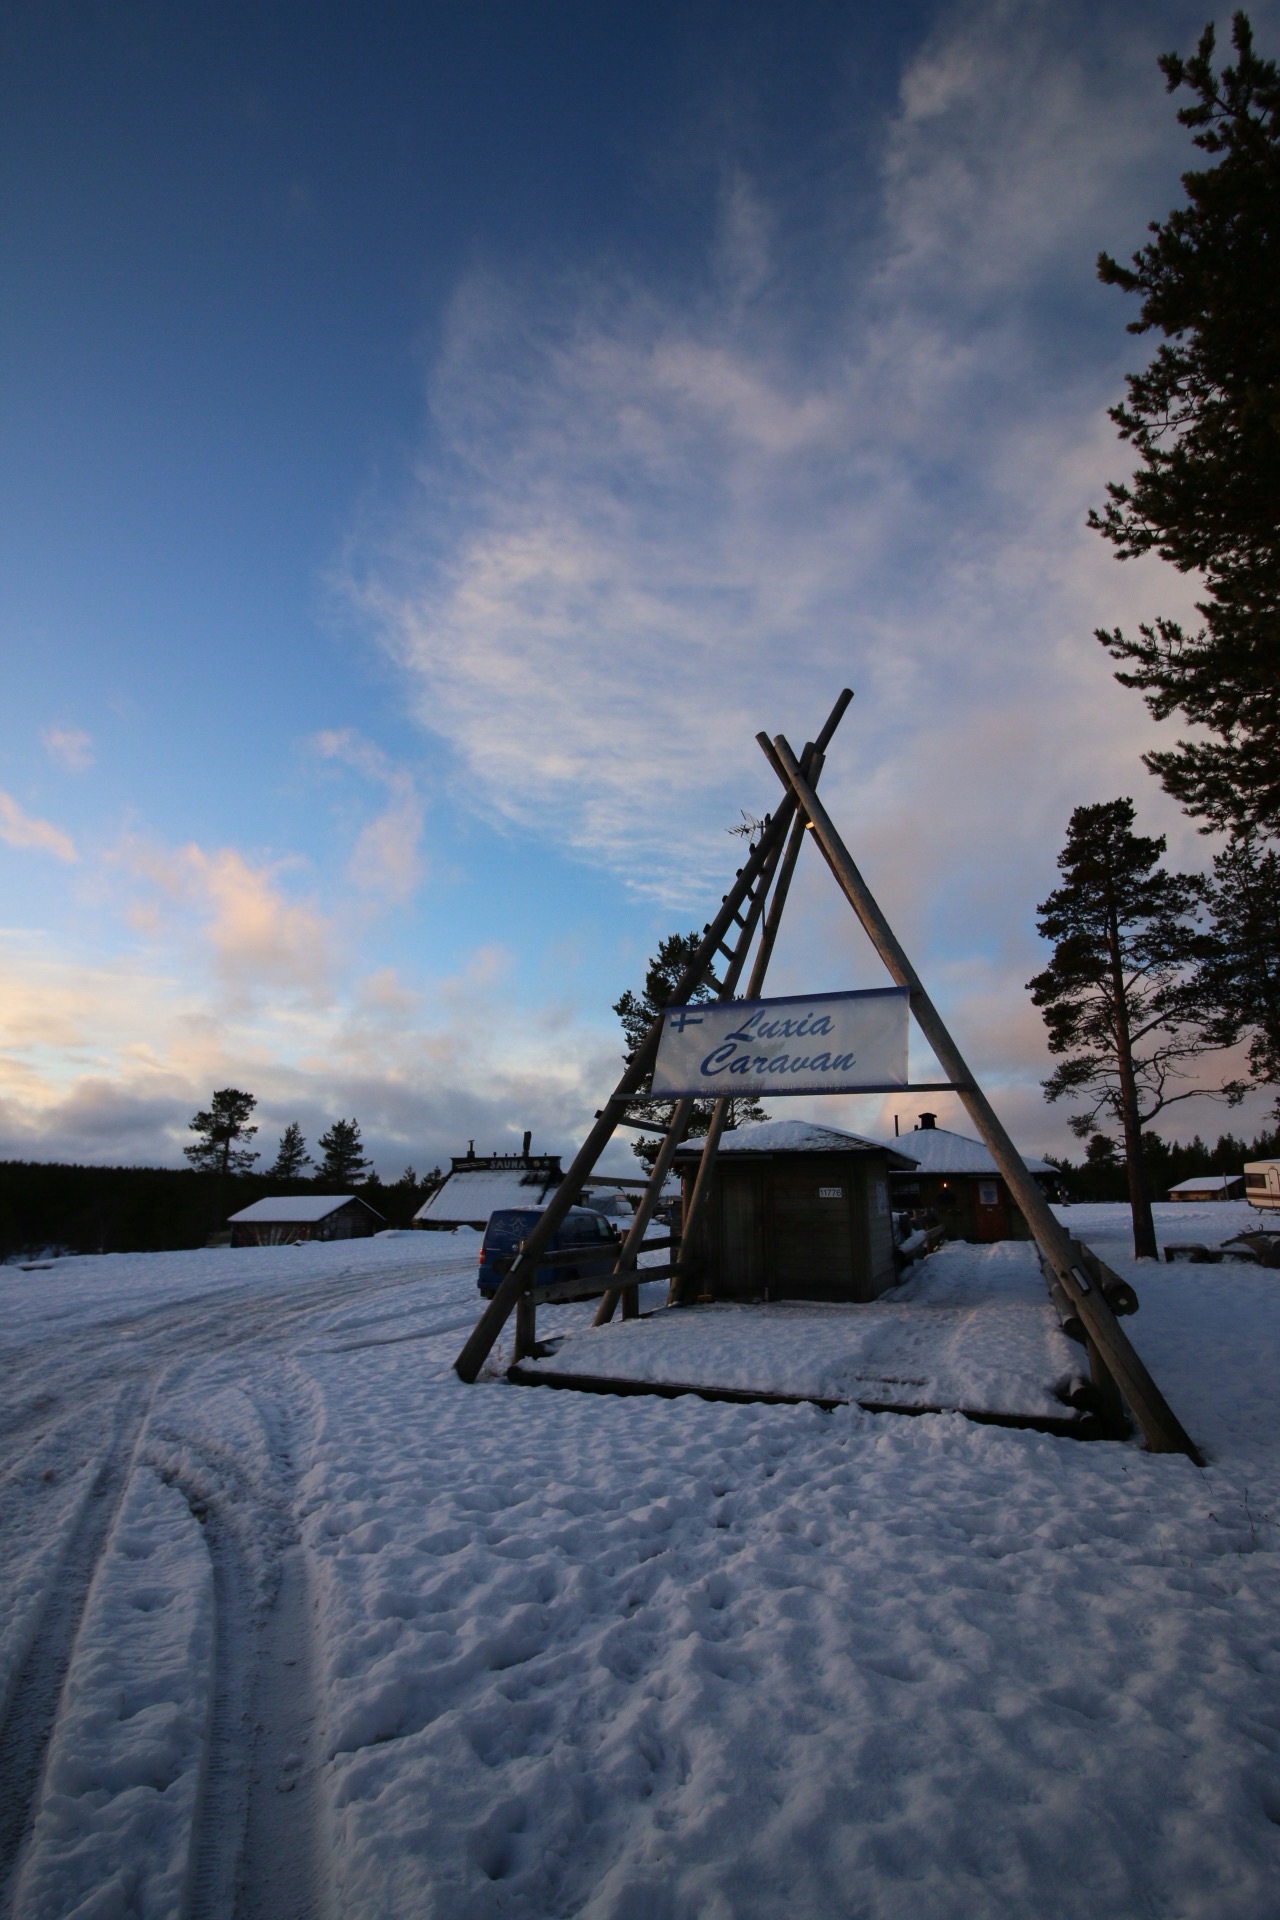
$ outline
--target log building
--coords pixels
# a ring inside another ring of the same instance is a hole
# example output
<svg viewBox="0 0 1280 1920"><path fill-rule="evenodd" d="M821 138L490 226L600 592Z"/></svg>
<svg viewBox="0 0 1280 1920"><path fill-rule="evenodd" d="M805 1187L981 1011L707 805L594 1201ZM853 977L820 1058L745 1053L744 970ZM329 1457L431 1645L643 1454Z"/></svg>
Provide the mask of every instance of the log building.
<svg viewBox="0 0 1280 1920"><path fill-rule="evenodd" d="M724 1133L713 1168L711 1191L691 1249L697 1262L702 1296L715 1299L869 1301L893 1286L897 1279L888 1181L891 1170L911 1167L904 1152L831 1128L798 1121L769 1121L744 1125ZM695 1138L685 1143L674 1158L683 1183L683 1207L687 1215L703 1143Z"/></svg>

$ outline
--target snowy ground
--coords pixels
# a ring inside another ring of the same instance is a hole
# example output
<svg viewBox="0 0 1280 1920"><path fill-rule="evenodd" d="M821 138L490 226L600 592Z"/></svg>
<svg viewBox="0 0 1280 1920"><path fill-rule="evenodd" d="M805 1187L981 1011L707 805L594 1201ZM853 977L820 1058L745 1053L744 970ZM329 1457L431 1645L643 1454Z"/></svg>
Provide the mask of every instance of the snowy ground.
<svg viewBox="0 0 1280 1920"><path fill-rule="evenodd" d="M1126 1327L1210 1465L929 1417L581 1396L457 1381L450 1364L476 1316L475 1235L387 1237L355 1246L67 1259L36 1273L2 1268L4 1385L0 1406L0 1522L6 1577L0 1626L0 1861L9 1916L445 1917L611 1915L623 1920L774 1916L1273 1916L1280 1907L1280 1450L1276 1432L1280 1275L1246 1268L1134 1265L1120 1208L1072 1208L1064 1218L1139 1288L1143 1310ZM1158 1209L1166 1238L1219 1241L1249 1217L1237 1206ZM962 1258L986 1267L994 1306L1009 1293L1007 1249ZM540 1311L539 1332L585 1328L590 1307ZM938 1301L945 1266L911 1283Z"/></svg>
<svg viewBox="0 0 1280 1920"><path fill-rule="evenodd" d="M850 1309L801 1302L708 1306L695 1314L658 1312L636 1324L616 1320L605 1328L575 1327L547 1356L525 1363L524 1371L768 1391L814 1398L953 1408L1061 1419L1071 1411L1053 1389L1087 1377L1083 1353L1061 1333L1030 1242L1009 1242L987 1248L950 1243L914 1269L906 1283L878 1301Z"/></svg>

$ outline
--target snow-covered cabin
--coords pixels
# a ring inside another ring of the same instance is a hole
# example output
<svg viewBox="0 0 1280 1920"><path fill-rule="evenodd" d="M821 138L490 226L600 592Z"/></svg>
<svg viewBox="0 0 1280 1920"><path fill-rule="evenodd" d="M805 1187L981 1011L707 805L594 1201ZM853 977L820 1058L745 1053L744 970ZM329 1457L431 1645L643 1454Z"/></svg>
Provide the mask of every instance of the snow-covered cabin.
<svg viewBox="0 0 1280 1920"><path fill-rule="evenodd" d="M563 1179L559 1155L535 1155L530 1152L530 1136L526 1131L522 1152L515 1154L476 1155L472 1141L466 1154L452 1157L450 1172L414 1215L414 1227L445 1230L467 1225L483 1230L494 1210L541 1208Z"/></svg>
<svg viewBox="0 0 1280 1920"><path fill-rule="evenodd" d="M1192 1177L1172 1187L1168 1195L1170 1201L1180 1203L1203 1202L1223 1202L1236 1198L1244 1183L1244 1175L1201 1175Z"/></svg>
<svg viewBox="0 0 1280 1920"><path fill-rule="evenodd" d="M232 1246L274 1245L368 1237L387 1225L383 1216L357 1196L304 1194L265 1197L229 1217Z"/></svg>
<svg viewBox="0 0 1280 1920"><path fill-rule="evenodd" d="M1030 1238L1030 1232L988 1148L981 1142L936 1126L936 1115L923 1111L916 1128L891 1144L917 1164L910 1170L894 1172L890 1178L894 1209L931 1211L950 1238L978 1242ZM1023 1154L1023 1163L1049 1195L1057 1191L1058 1170L1042 1160Z"/></svg>
<svg viewBox="0 0 1280 1920"><path fill-rule="evenodd" d="M700 1267L699 1290L708 1298L792 1299L868 1301L897 1282L888 1183L891 1170L911 1167L906 1152L838 1130L801 1121L748 1122L723 1134L713 1169L711 1190L693 1248ZM679 1149L674 1162L683 1180L686 1211L703 1145L695 1137Z"/></svg>

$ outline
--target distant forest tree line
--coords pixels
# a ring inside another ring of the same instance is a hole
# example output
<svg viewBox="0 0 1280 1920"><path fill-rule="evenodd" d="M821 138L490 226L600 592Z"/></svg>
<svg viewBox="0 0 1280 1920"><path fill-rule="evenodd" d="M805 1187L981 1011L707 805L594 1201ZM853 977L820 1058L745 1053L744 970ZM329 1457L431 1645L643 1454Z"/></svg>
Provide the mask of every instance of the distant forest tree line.
<svg viewBox="0 0 1280 1920"><path fill-rule="evenodd" d="M443 1178L438 1166L420 1177L411 1165L393 1182L382 1182L365 1156L357 1120L339 1120L318 1140L324 1158L316 1166L296 1121L285 1129L275 1161L265 1172L253 1167L262 1156L248 1144L259 1130L251 1121L257 1098L239 1089L220 1089L189 1124L196 1138L185 1151L190 1169L0 1161L0 1260L64 1253L167 1251L201 1246L224 1231L228 1215L268 1195L334 1191L355 1193L383 1216L388 1227L405 1228Z"/></svg>
<svg viewBox="0 0 1280 1920"><path fill-rule="evenodd" d="M1261 1132L1250 1141L1226 1132L1211 1147L1197 1135L1187 1144L1166 1140L1148 1130L1141 1137L1141 1151L1148 1190L1155 1200L1164 1200L1171 1188L1192 1177L1210 1175L1239 1175L1245 1162L1280 1157L1280 1128ZM1130 1198L1127 1160L1109 1137L1098 1133L1089 1140L1084 1158L1077 1163L1066 1157L1045 1156L1059 1170L1064 1198L1074 1202L1122 1202Z"/></svg>

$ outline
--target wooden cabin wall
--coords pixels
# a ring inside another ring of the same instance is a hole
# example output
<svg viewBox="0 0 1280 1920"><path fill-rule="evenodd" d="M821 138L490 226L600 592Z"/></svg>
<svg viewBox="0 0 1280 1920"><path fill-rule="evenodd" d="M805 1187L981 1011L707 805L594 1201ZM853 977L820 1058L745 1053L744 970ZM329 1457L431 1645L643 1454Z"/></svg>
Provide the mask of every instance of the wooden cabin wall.
<svg viewBox="0 0 1280 1920"><path fill-rule="evenodd" d="M863 1298L867 1278L865 1260L858 1257L864 1242L864 1198L859 1169L844 1158L831 1155L797 1155L776 1158L769 1167L773 1259L769 1288L771 1298Z"/></svg>
<svg viewBox="0 0 1280 1920"><path fill-rule="evenodd" d="M949 1238L981 1244L993 1238L1029 1239L1031 1235L1024 1217L1002 1179L997 1175L906 1173L893 1181L893 1205L932 1211ZM998 1187L1003 1229L993 1235L990 1226L981 1221L977 1202L980 1182L994 1181Z"/></svg>
<svg viewBox="0 0 1280 1920"><path fill-rule="evenodd" d="M872 1300L897 1282L886 1168L874 1156L817 1154L717 1163L711 1201L703 1217L696 1254L704 1262L705 1291L713 1297ZM684 1173L686 1204L692 1189L694 1170Z"/></svg>
<svg viewBox="0 0 1280 1920"><path fill-rule="evenodd" d="M712 1283L707 1290L717 1297L761 1297L770 1283L772 1263L772 1223L768 1187L769 1166L758 1162L718 1166L715 1214L718 1228L708 1262Z"/></svg>
<svg viewBox="0 0 1280 1920"><path fill-rule="evenodd" d="M899 1278L894 1253L892 1212L887 1169L875 1162L866 1162L861 1169L865 1192L865 1209L867 1224L866 1241L870 1287L869 1297L874 1298L896 1284Z"/></svg>

